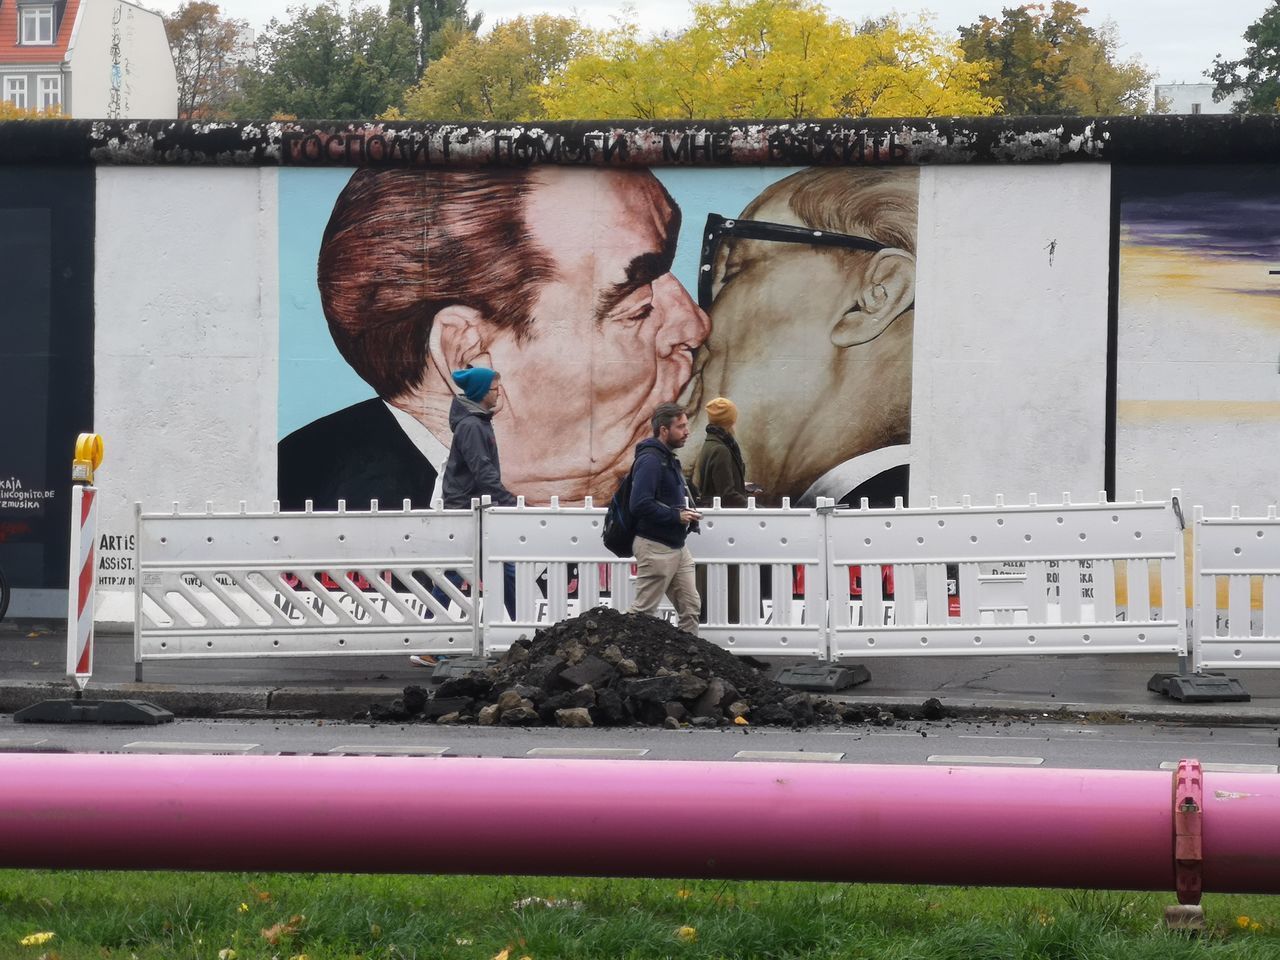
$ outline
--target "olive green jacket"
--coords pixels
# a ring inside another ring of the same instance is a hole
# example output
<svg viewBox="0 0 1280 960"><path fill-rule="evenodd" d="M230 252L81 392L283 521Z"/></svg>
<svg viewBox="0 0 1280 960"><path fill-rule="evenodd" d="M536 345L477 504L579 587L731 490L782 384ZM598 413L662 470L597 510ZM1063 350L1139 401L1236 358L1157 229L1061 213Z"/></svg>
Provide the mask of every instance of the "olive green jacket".
<svg viewBox="0 0 1280 960"><path fill-rule="evenodd" d="M731 434L716 426L708 426L706 438L696 460L693 472L693 483L700 505L711 506L714 497L720 497L722 507L746 507L748 495L745 484L745 466L737 443Z"/></svg>

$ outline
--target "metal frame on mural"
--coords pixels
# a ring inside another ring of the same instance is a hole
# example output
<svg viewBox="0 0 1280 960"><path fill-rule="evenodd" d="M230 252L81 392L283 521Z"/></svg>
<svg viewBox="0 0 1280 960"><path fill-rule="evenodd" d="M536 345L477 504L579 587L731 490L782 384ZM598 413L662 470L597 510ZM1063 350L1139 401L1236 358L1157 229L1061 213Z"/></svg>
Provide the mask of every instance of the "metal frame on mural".
<svg viewBox="0 0 1280 960"><path fill-rule="evenodd" d="M1198 674L1209 668L1280 668L1280 522L1275 505L1271 505L1265 517L1241 517L1239 507L1232 507L1229 517L1206 518L1201 507L1194 508L1193 626L1192 643L1194 668ZM1227 599L1225 620L1218 617L1220 584L1224 585ZM1261 602L1261 617L1253 618L1254 597Z"/></svg>

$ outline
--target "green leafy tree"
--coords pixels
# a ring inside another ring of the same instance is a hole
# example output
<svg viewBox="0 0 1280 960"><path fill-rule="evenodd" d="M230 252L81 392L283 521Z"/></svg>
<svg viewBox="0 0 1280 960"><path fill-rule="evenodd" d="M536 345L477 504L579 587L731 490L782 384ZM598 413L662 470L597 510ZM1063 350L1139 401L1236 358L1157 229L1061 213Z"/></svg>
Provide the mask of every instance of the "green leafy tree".
<svg viewBox="0 0 1280 960"><path fill-rule="evenodd" d="M258 60L245 78L242 96L235 107L238 115L253 117L284 116L333 119L368 118L403 104L404 91L417 80L416 38L410 26L373 8L359 8L353 3L345 12L332 0L325 0L314 6L290 7L286 21L270 20L258 44Z"/></svg>
<svg viewBox="0 0 1280 960"><path fill-rule="evenodd" d="M681 32L645 38L630 19L591 40L591 49L538 89L548 116L554 119L633 118L647 119L794 118L891 116L984 115L994 111L997 102L978 93L985 66L967 61L957 44L936 33L925 18L907 23L893 16L855 26L831 15L817 0L694 0L692 24Z"/></svg>
<svg viewBox="0 0 1280 960"><path fill-rule="evenodd" d="M483 13L469 15L466 0L389 0L388 15L407 24L414 32L417 42L417 64L420 71L433 61L443 56L451 43L456 41L458 31L473 35L477 33L483 20Z"/></svg>
<svg viewBox="0 0 1280 960"><path fill-rule="evenodd" d="M1208 75L1216 84L1214 98L1219 101L1233 94L1241 94L1241 100L1232 108L1239 113L1280 113L1280 0L1275 0L1261 17L1245 30L1244 37L1248 45L1242 58L1229 61L1218 55Z"/></svg>
<svg viewBox="0 0 1280 960"><path fill-rule="evenodd" d="M500 22L484 37L469 32L456 38L442 57L429 63L419 84L407 92L402 116L410 119L524 121L546 117L538 94L552 76L558 75L576 55L582 52L590 34L576 18L541 14Z"/></svg>
<svg viewBox="0 0 1280 960"><path fill-rule="evenodd" d="M959 28L961 48L969 59L989 62L990 75L980 88L984 95L999 99L1004 113L1020 115L1049 114L1140 114L1148 112L1147 94L1155 75L1139 58L1120 59L1121 42L1114 22L1106 21L1099 27L1091 27L1082 20L1088 9L1066 0L1055 0L1050 4L1028 4L1004 9L999 19L983 16L977 22Z"/></svg>
<svg viewBox="0 0 1280 960"><path fill-rule="evenodd" d="M224 116L238 89L239 70L245 58L240 39L248 26L243 22L223 17L218 4L193 0L179 7L172 15L164 16L163 20L177 75L178 85L178 116L183 119Z"/></svg>

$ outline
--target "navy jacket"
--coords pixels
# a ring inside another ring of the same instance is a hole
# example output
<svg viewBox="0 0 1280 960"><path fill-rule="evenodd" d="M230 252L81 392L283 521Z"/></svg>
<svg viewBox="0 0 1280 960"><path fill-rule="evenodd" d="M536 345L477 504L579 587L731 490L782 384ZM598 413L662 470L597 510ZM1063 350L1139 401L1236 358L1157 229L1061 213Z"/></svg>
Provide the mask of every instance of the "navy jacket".
<svg viewBox="0 0 1280 960"><path fill-rule="evenodd" d="M684 546L687 533L698 531L696 522L687 527L680 519L679 512L686 507L687 489L679 460L672 451L656 438L651 437L637 445L634 465L630 509L638 536L678 549Z"/></svg>
<svg viewBox="0 0 1280 960"><path fill-rule="evenodd" d="M461 396L455 396L451 405L449 419L453 437L442 481L444 507L451 509L468 509L472 499L488 495L496 506L514 506L517 499L502 485L496 441L491 420L493 412Z"/></svg>

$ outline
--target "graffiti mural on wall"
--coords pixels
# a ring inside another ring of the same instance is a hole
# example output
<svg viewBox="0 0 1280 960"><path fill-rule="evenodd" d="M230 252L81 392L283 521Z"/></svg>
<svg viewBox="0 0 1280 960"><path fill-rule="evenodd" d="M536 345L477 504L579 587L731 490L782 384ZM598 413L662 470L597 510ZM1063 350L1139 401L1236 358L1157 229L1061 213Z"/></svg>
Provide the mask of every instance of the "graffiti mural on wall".
<svg viewBox="0 0 1280 960"><path fill-rule="evenodd" d="M906 492L916 214L916 171L851 169L727 172L707 198L708 180L692 181L683 171L588 171L550 167L524 171L288 171L281 176L282 356L278 488L283 508L316 507L429 504L449 446L450 371L475 364L501 371L503 399L494 419L506 486L529 501L607 499L627 468L656 403L681 398L696 409L718 394L732 397L742 413L739 435L752 477L770 498L860 494L880 498ZM692 464L697 442L683 456Z"/></svg>
<svg viewBox="0 0 1280 960"><path fill-rule="evenodd" d="M694 426L705 423L704 401L719 395L733 398L740 411L739 442L753 479L766 493L807 503L820 495L851 503L864 496L879 505L907 492L917 211L916 171L811 167L770 184L732 220L712 214L704 239L699 296L711 314L712 328L689 399L699 413Z"/></svg>
<svg viewBox="0 0 1280 960"><path fill-rule="evenodd" d="M367 505L371 498L396 507L406 498L423 507L435 495L450 439L447 417L453 394L450 372L472 365L493 367L502 374L502 401L494 416L506 485L532 502L608 496L643 435L654 404L674 398L689 380L694 352L707 336L707 319L671 271L680 222L680 209L648 171L592 173L550 168L533 171L362 171L352 176L334 205L318 254L318 285L323 312L337 350L376 396L313 421L284 437L279 444L279 493L283 507L296 510L309 498L319 507Z"/></svg>
<svg viewBox="0 0 1280 960"><path fill-rule="evenodd" d="M1221 510L1231 504L1212 502L1217 490L1276 490L1272 456L1280 419L1280 287L1280 267L1280 185L1273 167L1239 167L1226 179L1218 167L1117 170L1115 182L1120 202L1117 410L1117 481L1120 489L1182 487L1191 501ZM1258 456L1240 456L1243 449L1257 450Z"/></svg>

